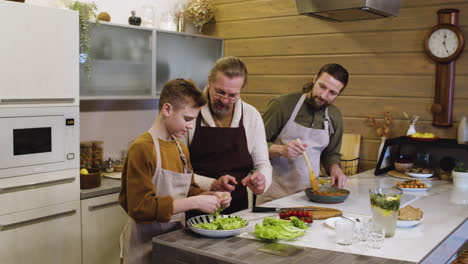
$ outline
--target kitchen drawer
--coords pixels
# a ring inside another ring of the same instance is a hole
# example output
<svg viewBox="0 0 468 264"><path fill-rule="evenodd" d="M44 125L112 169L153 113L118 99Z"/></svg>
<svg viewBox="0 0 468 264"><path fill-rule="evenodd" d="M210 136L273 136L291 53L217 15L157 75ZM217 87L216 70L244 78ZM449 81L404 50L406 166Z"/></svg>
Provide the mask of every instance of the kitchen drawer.
<svg viewBox="0 0 468 264"><path fill-rule="evenodd" d="M30 175L0 179L0 216L14 212L27 210L35 208L48 206L54 204L78 200L80 199L79 174L79 169L70 169L66 170Z"/></svg>
<svg viewBox="0 0 468 264"><path fill-rule="evenodd" d="M120 259L120 250L119 241L121 232L127 220L127 215L118 202L118 193L81 200L82 220L82 252L83 264L93 264L97 263L102 264L111 264L119 263Z"/></svg>
<svg viewBox="0 0 468 264"><path fill-rule="evenodd" d="M80 207L79 201L71 202L0 216L0 263L5 264L33 264L37 263L58 264L81 264L81 258Z"/></svg>

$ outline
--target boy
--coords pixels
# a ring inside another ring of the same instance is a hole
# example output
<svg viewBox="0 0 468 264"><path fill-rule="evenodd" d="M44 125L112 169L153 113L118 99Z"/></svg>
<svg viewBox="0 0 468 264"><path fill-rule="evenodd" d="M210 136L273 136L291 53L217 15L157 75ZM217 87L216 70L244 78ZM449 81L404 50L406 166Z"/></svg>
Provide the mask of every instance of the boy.
<svg viewBox="0 0 468 264"><path fill-rule="evenodd" d="M188 210L197 209L206 213L212 213L221 207L227 208L230 204L231 197L229 192L206 192L197 185L194 180L187 147L174 137L184 136L191 127L201 108L206 102L201 92L192 81L178 79L167 82L160 95L159 112L157 117L149 131L144 133L132 143L129 149L122 174L122 181L119 202L130 217L121 235L122 254L124 263L151 263L151 238L181 228L184 222L184 212Z"/></svg>

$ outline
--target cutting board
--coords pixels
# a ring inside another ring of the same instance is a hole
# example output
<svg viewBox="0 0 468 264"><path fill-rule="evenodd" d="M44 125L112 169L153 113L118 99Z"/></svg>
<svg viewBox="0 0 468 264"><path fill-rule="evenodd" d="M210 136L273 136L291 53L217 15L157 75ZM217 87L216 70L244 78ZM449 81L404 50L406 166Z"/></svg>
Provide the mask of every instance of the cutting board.
<svg viewBox="0 0 468 264"><path fill-rule="evenodd" d="M294 208L303 209L320 209L320 210L312 212L312 219L317 220L322 220L327 219L333 217L340 216L343 214L342 211L337 209L324 207L310 206L306 206L302 207L296 207Z"/></svg>

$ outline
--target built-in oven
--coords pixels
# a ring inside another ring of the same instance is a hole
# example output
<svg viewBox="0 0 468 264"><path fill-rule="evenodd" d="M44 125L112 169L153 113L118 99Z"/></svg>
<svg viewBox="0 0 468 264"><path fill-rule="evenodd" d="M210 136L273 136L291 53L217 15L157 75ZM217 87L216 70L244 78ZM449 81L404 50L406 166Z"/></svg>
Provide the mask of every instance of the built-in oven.
<svg viewBox="0 0 468 264"><path fill-rule="evenodd" d="M36 107L12 108L0 109L0 178L3 178L76 168L79 168L79 107L75 106L57 107Z"/></svg>

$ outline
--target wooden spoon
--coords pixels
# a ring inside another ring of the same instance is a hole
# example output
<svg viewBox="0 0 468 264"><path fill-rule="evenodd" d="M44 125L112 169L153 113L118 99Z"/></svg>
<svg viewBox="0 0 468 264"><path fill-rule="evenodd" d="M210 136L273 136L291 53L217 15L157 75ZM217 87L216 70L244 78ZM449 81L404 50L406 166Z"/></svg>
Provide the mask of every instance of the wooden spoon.
<svg viewBox="0 0 468 264"><path fill-rule="evenodd" d="M313 193L314 192L318 192L318 185L316 177L312 168L306 151L304 151L303 154L304 158L309 169L309 178ZM301 144L302 144L301 140L299 139L296 140Z"/></svg>

